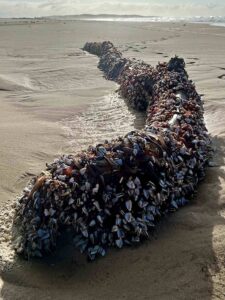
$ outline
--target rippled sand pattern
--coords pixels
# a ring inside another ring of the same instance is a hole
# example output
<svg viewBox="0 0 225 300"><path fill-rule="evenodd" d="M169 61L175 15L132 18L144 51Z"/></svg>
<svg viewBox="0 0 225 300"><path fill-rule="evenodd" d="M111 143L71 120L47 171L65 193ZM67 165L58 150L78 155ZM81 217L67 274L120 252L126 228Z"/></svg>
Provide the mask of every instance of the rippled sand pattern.
<svg viewBox="0 0 225 300"><path fill-rule="evenodd" d="M129 109L125 101L116 93L111 93L92 102L90 106L88 106L86 110L72 116L62 121L61 123L66 132L71 150L76 152L79 149L84 149L91 145L115 138L119 136L122 136L135 129L142 129L145 123L145 113L139 112L135 112L131 109Z"/></svg>

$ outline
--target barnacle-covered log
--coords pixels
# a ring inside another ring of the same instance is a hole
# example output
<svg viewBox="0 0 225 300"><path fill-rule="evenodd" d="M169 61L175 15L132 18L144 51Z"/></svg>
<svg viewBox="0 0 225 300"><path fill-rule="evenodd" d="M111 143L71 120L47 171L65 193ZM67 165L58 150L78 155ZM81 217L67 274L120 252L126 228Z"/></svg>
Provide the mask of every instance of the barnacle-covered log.
<svg viewBox="0 0 225 300"><path fill-rule="evenodd" d="M106 78L112 80L116 81L120 86L119 91L120 95L126 99L131 107L137 110L145 111L148 105L151 98L152 86L152 78L154 70L151 66L141 61L131 60L123 57L121 52L117 50L111 42L105 42L101 43L86 43L83 49L91 53L99 56L100 58L98 66L104 73Z"/></svg>
<svg viewBox="0 0 225 300"><path fill-rule="evenodd" d="M16 251L26 257L41 256L52 251L56 247L58 235L66 228L70 228L74 235L74 244L92 260L98 255L104 256L108 247L113 246L121 248L125 245L132 245L138 243L149 236L150 231L164 214L177 209L185 204L196 189L198 183L204 176L207 163L210 153L210 142L204 122L202 102L192 82L188 80L183 59L176 57L165 63L159 64L154 68L142 62L135 62L122 58L122 54L109 42L101 43L87 43L84 49L100 57L100 65L107 78L113 79L119 83L122 95L137 109L144 109L148 104L146 126L142 131L133 131L122 137L96 145L76 155L65 155L48 164L45 173L33 179L25 189L24 194L19 200L16 216L21 234L15 245Z"/></svg>

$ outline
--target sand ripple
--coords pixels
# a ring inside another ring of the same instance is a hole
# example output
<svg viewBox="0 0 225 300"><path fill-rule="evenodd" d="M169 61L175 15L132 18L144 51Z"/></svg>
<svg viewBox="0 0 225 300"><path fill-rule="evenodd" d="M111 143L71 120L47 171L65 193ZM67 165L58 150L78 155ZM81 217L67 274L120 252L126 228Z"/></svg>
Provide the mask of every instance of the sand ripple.
<svg viewBox="0 0 225 300"><path fill-rule="evenodd" d="M121 99L117 93L111 93L92 102L88 108L82 112L73 116L63 120L61 123L66 133L66 135L69 141L69 147L76 151L80 149L84 149L90 145L102 142L107 139L108 140L124 135L130 131L135 129L139 129L143 128L145 121L145 114L140 112L135 112L127 107L127 105L123 99Z"/></svg>

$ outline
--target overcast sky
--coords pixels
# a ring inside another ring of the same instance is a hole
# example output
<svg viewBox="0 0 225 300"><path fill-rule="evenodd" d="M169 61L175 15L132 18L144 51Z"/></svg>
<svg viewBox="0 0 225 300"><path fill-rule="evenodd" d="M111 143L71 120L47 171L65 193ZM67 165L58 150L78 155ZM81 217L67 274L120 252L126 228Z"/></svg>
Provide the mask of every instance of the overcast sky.
<svg viewBox="0 0 225 300"><path fill-rule="evenodd" d="M96 14L100 13L121 14L133 14L165 16L218 16L225 15L225 0L213 0L209 1L205 0L152 0L0 0L0 17L29 17L53 15L77 14L88 13Z"/></svg>

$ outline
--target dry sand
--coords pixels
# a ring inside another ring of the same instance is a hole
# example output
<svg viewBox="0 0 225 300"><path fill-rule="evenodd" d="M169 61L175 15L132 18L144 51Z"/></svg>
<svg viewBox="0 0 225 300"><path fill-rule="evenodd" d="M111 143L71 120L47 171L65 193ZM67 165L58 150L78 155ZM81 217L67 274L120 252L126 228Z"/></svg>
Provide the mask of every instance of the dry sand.
<svg viewBox="0 0 225 300"><path fill-rule="evenodd" d="M205 25L182 24L124 23L80 22L76 21L31 23L25 21L18 24L13 22L0 25L0 220L0 294L2 299L158 299L225 299L225 167L224 163L225 137L225 74L225 28ZM191 204L165 219L157 229L154 238L137 248L124 249L120 251L110 250L106 258L88 264L84 257L75 252L70 244L64 241L54 256L40 261L34 260L28 262L17 259L9 248L10 224L7 220L11 213L9 206L20 192L32 174L38 174L44 167L46 161L50 161L61 153L75 152L92 143L116 136L143 125L143 115L137 114L127 108L126 104L113 93L117 88L114 83L105 80L97 67L97 58L84 53L80 49L86 41L112 40L127 56L140 58L154 65L159 61L168 60L171 55L177 54L185 58L190 76L195 82L199 93L204 94L205 104L205 118L216 148L214 159L215 166L209 169L205 180L199 187L198 193Z"/></svg>

